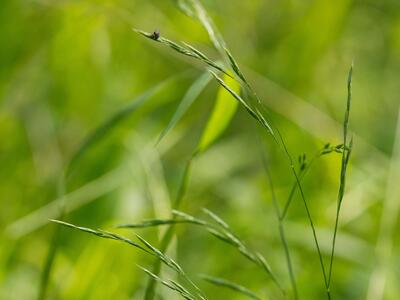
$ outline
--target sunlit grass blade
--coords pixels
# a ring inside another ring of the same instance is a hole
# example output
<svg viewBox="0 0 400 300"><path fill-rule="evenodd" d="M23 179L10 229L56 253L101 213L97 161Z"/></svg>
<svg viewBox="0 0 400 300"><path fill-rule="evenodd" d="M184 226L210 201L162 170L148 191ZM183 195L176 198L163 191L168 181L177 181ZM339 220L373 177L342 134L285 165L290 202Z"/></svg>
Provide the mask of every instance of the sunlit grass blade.
<svg viewBox="0 0 400 300"><path fill-rule="evenodd" d="M260 300L262 299L253 292L247 288L233 282L220 278L201 274L201 278L210 283L214 285L222 287L227 288L234 291L246 296L252 299Z"/></svg>
<svg viewBox="0 0 400 300"><path fill-rule="evenodd" d="M174 201L172 204L172 209L179 209L184 198L189 184L190 177L191 171L192 159L190 159L185 163L185 168L180 181L178 191ZM167 230L163 236L161 240L160 247L161 251L166 252L172 240L175 233L175 229L172 223L171 226ZM156 281L150 279L147 285L144 298L146 300L153 300L155 296L156 285ZM157 259L154 263L152 270L154 274L159 275L161 270L161 263Z"/></svg>
<svg viewBox="0 0 400 300"><path fill-rule="evenodd" d="M215 105L204 130L197 149L198 153L205 151L209 147L219 138L229 125L237 110L238 103L231 96L229 92L225 89L221 87L218 92ZM240 85L236 81L229 77L225 75L225 79L229 85L231 90L236 93L240 93Z"/></svg>
<svg viewBox="0 0 400 300"><path fill-rule="evenodd" d="M210 75L207 71L197 79L190 87L184 96L172 118L165 129L163 130L158 139L157 143L159 143L167 134L179 121L184 115L188 110L193 103L198 97L208 84L212 80Z"/></svg>

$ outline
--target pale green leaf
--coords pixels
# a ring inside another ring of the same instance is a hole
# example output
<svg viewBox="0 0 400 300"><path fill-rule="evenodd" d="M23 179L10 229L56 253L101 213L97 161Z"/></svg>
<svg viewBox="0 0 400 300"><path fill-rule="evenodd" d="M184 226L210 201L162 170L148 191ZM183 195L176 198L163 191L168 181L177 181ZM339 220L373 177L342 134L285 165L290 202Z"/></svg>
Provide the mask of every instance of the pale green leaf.
<svg viewBox="0 0 400 300"><path fill-rule="evenodd" d="M226 89L221 86L218 91L216 102L211 116L208 121L205 129L201 138L198 148L198 152L202 152L206 150L210 145L218 139L225 130L229 124L234 115L237 110L238 103ZM230 89L238 93L240 92L240 86L235 80L230 77L225 75L224 79L227 85L229 85Z"/></svg>
<svg viewBox="0 0 400 300"><path fill-rule="evenodd" d="M197 79L190 87L187 91L173 116L166 128L164 129L159 138L157 143L161 141L164 136L175 126L188 110L193 103L198 97L208 84L212 78L208 71Z"/></svg>

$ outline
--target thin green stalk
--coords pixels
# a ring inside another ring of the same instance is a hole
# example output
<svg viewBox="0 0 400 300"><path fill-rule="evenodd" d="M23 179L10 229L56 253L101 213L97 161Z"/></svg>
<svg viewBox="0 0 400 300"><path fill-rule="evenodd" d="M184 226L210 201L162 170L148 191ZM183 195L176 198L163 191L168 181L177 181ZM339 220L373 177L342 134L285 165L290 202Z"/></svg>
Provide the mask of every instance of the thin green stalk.
<svg viewBox="0 0 400 300"><path fill-rule="evenodd" d="M298 186L297 183L297 181L295 181L291 189L290 193L286 202L284 206L284 208L280 216L280 219L283 220L285 219L289 208L292 202L293 198L293 197ZM308 163L306 167L304 170L300 170L300 175L299 173L300 181L304 178L304 177L307 171L311 168L311 164L313 163L314 159L314 157L309 164Z"/></svg>
<svg viewBox="0 0 400 300"><path fill-rule="evenodd" d="M340 183L338 195L335 223L334 231L333 235L330 262L328 282L328 289L330 288L332 273L334 257L338 227L339 220L341 207L344 195L346 180L347 168L352 148L352 144L353 140L351 139L349 144L347 147L348 133L348 127L352 96L352 81L353 65L352 65L349 72L347 86L347 93L348 91L346 110L344 119L343 130L343 140L344 150L342 154L342 159L340 179Z"/></svg>
<svg viewBox="0 0 400 300"><path fill-rule="evenodd" d="M177 195L173 204L173 209L178 210L180 207L187 190L189 181L190 179L190 175L192 160L194 157L193 155L192 158L188 160L185 166L184 172L181 179ZM163 236L160 245L160 249L162 252L166 252L171 242L175 232L175 226L172 224L167 230ZM155 297L156 283L158 282L151 277L150 278L147 285L145 294L144 299L147 300L153 300ZM152 273L156 275L160 274L161 268L161 261L157 259L154 263ZM173 214L173 220L177 217Z"/></svg>
<svg viewBox="0 0 400 300"><path fill-rule="evenodd" d="M299 178L293 164L293 162L290 156L287 151L287 149L285 145L286 152L288 155L289 160L290 158L290 164L292 172L295 177L297 185L298 185L301 197L305 208L312 232L314 241L317 251L321 268L322 270L323 275L328 299L331 299L330 292L328 288L328 285L326 272L324 263L317 236L316 231L312 217L306 200L305 197Z"/></svg>
<svg viewBox="0 0 400 300"><path fill-rule="evenodd" d="M52 234L50 247L46 256L43 269L41 273L39 291L37 300L43 300L47 299L48 289L51 274L55 260L59 245L60 235L61 228L57 226L54 230ZM64 198L65 194L65 178L64 174L59 178L58 189L58 197L61 197L62 200L60 206L60 220L63 220L65 215L66 205Z"/></svg>
<svg viewBox="0 0 400 300"><path fill-rule="evenodd" d="M297 300L298 298L298 291L292 263L289 248L287 241L283 224L283 219L280 218L281 214L279 206L274 189L274 187L271 174L270 173L266 159L265 154L263 156L263 162L264 166L267 176L271 192L272 200L275 212L277 216L279 231L281 242L283 246L285 253L286 262L288 269L291 283L293 292L294 299Z"/></svg>

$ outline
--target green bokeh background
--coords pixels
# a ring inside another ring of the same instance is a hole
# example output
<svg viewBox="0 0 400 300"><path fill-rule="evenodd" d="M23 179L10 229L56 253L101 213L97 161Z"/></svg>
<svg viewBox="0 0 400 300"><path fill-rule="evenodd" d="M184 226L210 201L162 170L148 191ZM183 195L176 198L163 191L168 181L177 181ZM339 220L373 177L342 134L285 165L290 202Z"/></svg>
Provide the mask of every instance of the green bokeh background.
<svg viewBox="0 0 400 300"><path fill-rule="evenodd" d="M36 299L42 270L55 226L46 220L58 217L59 206L60 182L63 167L86 135L103 121L152 86L171 77L171 83L93 147L80 160L66 185L68 222L90 227L109 228L118 223L138 222L147 218L167 216L186 162L195 147L214 104L218 85L213 82L201 95L187 114L158 146L155 141L170 119L188 87L204 70L202 66L134 33L132 27L151 31L157 28L168 38L187 41L214 58L219 58L201 25L180 12L173 1L161 0L74 1L70 0L2 0L0 7L0 299ZM400 2L396 0L313 0L271 1L207 0L204 4L286 139L291 154L296 157L304 153L310 157L327 142L340 143L342 121L345 109L347 72L353 60L355 65L351 128L354 133L354 149L340 225L332 289L334 299L365 299L384 277L375 271L381 257L385 263L386 286L382 299L398 299L400 291L398 224L400 151L395 145L400 136L396 131L400 90ZM268 187L260 158L259 129L241 108L226 132L209 150L194 160L189 189L182 210L201 217L201 207L210 208L227 220L240 236L266 256L281 280L288 286L289 282ZM64 229L59 234L59 246L49 287L48 299L142 299L147 277L135 265L151 266L152 260L128 246ZM199 228L181 225L171 253L212 299L243 299L240 295L211 286L198 278L197 274L206 273L226 278L242 284L265 296L277 294L269 278L237 253ZM341 155L330 155L318 161L303 183L327 263L335 213ZM324 299L323 280L301 199L296 195L286 227L301 299ZM288 165L270 140L268 149L275 188L282 204L293 182ZM155 228L139 232L156 246L160 234ZM380 235L381 220L391 220L391 225ZM160 290L165 299L175 299L176 295ZM384 252L393 243L393 252ZM133 232L119 231L132 237Z"/></svg>

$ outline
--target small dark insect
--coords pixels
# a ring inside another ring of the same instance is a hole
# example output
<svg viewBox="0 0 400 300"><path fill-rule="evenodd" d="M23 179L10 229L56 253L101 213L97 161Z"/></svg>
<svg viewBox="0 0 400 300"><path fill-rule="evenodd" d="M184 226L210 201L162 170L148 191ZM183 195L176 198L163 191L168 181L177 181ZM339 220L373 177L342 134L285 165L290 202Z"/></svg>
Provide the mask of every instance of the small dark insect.
<svg viewBox="0 0 400 300"><path fill-rule="evenodd" d="M158 29L154 31L150 37L154 40L158 40L160 36L160 32Z"/></svg>

